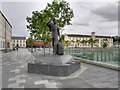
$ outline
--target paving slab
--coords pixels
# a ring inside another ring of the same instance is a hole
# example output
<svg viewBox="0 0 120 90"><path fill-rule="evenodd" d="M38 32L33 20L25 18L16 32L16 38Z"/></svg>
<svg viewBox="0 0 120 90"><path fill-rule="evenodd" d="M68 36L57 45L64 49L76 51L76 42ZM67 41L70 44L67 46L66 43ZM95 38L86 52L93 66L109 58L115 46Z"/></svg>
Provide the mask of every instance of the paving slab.
<svg viewBox="0 0 120 90"><path fill-rule="evenodd" d="M79 78L71 78L73 79L61 80L60 79L60 83L61 83L63 88L96 88L90 84Z"/></svg>
<svg viewBox="0 0 120 90"><path fill-rule="evenodd" d="M91 84L92 85L93 85L97 88L118 88L118 83L119 85L118 80L119 80L118 75L118 71L114 70L101 67L88 64L83 63L82 65L88 68L78 77L81 78L85 81Z"/></svg>

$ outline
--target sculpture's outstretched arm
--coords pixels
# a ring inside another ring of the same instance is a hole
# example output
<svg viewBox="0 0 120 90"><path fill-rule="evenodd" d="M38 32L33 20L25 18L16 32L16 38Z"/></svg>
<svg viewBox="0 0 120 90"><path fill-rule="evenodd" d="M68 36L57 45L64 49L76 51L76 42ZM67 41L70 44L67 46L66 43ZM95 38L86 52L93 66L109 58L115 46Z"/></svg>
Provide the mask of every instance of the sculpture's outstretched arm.
<svg viewBox="0 0 120 90"><path fill-rule="evenodd" d="M47 24L47 26L48 26L50 31L51 31L51 27L50 22L51 22L50 20Z"/></svg>

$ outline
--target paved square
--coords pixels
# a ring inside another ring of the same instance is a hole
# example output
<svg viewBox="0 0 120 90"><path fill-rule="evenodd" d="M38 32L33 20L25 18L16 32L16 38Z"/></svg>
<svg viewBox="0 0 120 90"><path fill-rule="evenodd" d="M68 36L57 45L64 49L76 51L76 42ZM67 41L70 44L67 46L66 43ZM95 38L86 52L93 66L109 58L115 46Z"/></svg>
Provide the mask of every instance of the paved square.
<svg viewBox="0 0 120 90"><path fill-rule="evenodd" d="M80 71L78 72L77 73L65 78L66 77L58 77L45 75L39 74L31 74L27 72L27 63L33 61L35 57L26 49L19 49L18 51L14 51L7 53L3 53L2 58L2 65L0 65L0 69L2 69L2 71L0 73L2 72L2 88L118 88L118 71L113 70L100 67L87 64L83 63L82 62L82 67ZM74 75L74 79L73 77Z"/></svg>

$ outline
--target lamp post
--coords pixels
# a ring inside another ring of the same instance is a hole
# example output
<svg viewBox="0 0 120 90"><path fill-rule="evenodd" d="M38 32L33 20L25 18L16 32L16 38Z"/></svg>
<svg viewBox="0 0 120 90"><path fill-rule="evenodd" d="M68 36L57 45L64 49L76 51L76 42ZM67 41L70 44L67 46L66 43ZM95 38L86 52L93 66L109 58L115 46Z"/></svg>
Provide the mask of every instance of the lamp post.
<svg viewBox="0 0 120 90"><path fill-rule="evenodd" d="M31 53L33 53L33 43L32 38L33 34L31 33L30 32L31 40Z"/></svg>
<svg viewBox="0 0 120 90"><path fill-rule="evenodd" d="M35 53L36 51L36 46L37 48L36 44L35 45ZM36 43L36 37L34 37L35 39L35 43Z"/></svg>
<svg viewBox="0 0 120 90"><path fill-rule="evenodd" d="M27 43L28 41L28 51L29 49L29 37Z"/></svg>

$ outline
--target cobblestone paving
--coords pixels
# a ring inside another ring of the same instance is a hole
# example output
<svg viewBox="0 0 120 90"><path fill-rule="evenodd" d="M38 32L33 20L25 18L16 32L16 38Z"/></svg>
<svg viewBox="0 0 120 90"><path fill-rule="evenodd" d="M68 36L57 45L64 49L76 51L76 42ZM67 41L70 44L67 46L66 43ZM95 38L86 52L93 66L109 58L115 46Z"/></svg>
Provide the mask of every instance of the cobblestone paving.
<svg viewBox="0 0 120 90"><path fill-rule="evenodd" d="M100 88L117 88L118 86L118 72L116 71L104 68L91 65L87 64L82 64L82 67L85 67L84 71L77 77L73 78L59 79L58 78L45 75L39 74L33 74L27 73L27 63L33 61L34 57L27 49L19 49L18 51L13 51L8 53L4 53L2 56L3 56L2 61L2 87L5 88L95 88L93 87Z"/></svg>

